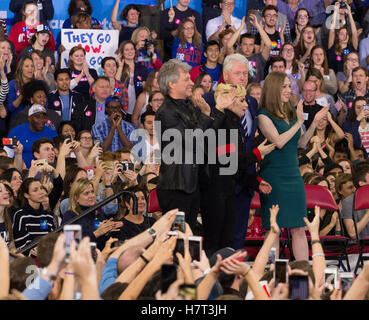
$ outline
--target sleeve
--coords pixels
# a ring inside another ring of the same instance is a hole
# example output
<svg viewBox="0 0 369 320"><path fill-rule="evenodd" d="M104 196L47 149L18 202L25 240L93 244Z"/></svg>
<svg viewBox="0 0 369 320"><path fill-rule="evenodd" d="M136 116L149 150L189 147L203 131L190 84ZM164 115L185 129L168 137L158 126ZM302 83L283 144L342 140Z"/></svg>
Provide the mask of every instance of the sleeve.
<svg viewBox="0 0 369 320"><path fill-rule="evenodd" d="M168 22L169 19L168 14L168 8L161 13L160 20L160 39L166 41L170 40L172 36L171 31L175 30L176 28L174 21L171 23Z"/></svg>
<svg viewBox="0 0 369 320"><path fill-rule="evenodd" d="M28 300L45 300L52 289L53 285L41 276L38 276L31 285L26 288L22 293Z"/></svg>
<svg viewBox="0 0 369 320"><path fill-rule="evenodd" d="M9 83L9 90L7 102L7 110L10 112L14 112L16 109L13 104L13 103L17 98L15 85L15 81Z"/></svg>
<svg viewBox="0 0 369 320"><path fill-rule="evenodd" d="M50 49L53 53L55 50L56 45L54 37L52 31L50 34L50 38L46 45L47 48Z"/></svg>
<svg viewBox="0 0 369 320"><path fill-rule="evenodd" d="M206 25L206 40L208 41L209 38L215 33L216 33L217 29L215 25L215 23L213 19L212 19L208 21Z"/></svg>
<svg viewBox="0 0 369 320"><path fill-rule="evenodd" d="M96 80L98 77L98 75L95 69L89 69L90 75Z"/></svg>
<svg viewBox="0 0 369 320"><path fill-rule="evenodd" d="M55 179L53 180L53 184L54 186L50 194L49 195L49 203L51 211L53 211L63 191L63 180L60 175Z"/></svg>
<svg viewBox="0 0 369 320"><path fill-rule="evenodd" d="M9 92L9 88L8 81L6 80L1 80L1 84L0 99L0 105L3 104L6 99Z"/></svg>
<svg viewBox="0 0 369 320"><path fill-rule="evenodd" d="M20 33L20 27L19 29L20 23L16 23L11 29L10 32L8 39L14 46L16 52L17 52L18 54L21 49L21 47L18 41L18 37Z"/></svg>
<svg viewBox="0 0 369 320"><path fill-rule="evenodd" d="M344 219L351 219L352 221L352 215L353 201L353 197L351 196L347 198L345 198L342 202L342 208L341 212L343 220Z"/></svg>
<svg viewBox="0 0 369 320"><path fill-rule="evenodd" d="M368 39L364 39L360 42L359 47L360 65L365 68L368 69L368 66L366 62L366 58L369 54L369 39L367 38Z"/></svg>
<svg viewBox="0 0 369 320"><path fill-rule="evenodd" d="M203 21L200 15L196 10L194 16L195 16L195 20L196 26L198 32L202 35L203 33Z"/></svg>
<svg viewBox="0 0 369 320"><path fill-rule="evenodd" d="M91 133L95 140L96 139L100 141L100 145L102 145L102 144L106 138L103 133L103 130L100 130L98 129L102 127L95 124L92 126Z"/></svg>
<svg viewBox="0 0 369 320"><path fill-rule="evenodd" d="M160 57L159 53L155 50L156 56L157 54L157 58L155 62L156 63L152 62L152 63L155 70L159 70L163 64L160 58Z"/></svg>
<svg viewBox="0 0 369 320"><path fill-rule="evenodd" d="M19 210L14 214L13 221L13 226L12 224L14 240L16 248L19 249L24 248L27 243L31 241L30 236L27 230L26 231L26 226L22 222L22 218L23 210Z"/></svg>
<svg viewBox="0 0 369 320"><path fill-rule="evenodd" d="M116 258L109 258L104 267L101 277L99 287L99 293L102 294L102 292L115 282L118 276L117 271L117 265L118 259Z"/></svg>

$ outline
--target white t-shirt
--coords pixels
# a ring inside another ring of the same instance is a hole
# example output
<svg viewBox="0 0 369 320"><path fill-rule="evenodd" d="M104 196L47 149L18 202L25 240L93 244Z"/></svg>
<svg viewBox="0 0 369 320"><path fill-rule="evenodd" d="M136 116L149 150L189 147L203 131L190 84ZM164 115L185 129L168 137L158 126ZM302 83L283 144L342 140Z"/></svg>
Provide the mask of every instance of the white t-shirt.
<svg viewBox="0 0 369 320"><path fill-rule="evenodd" d="M206 40L207 40L215 33L216 33L223 23L224 21L224 19L222 15L219 16L209 20L207 23L206 28ZM241 20L233 16L231 16L231 18L232 26L234 26L237 30L241 25ZM243 34L247 32L246 26L245 29L240 33Z"/></svg>
<svg viewBox="0 0 369 320"><path fill-rule="evenodd" d="M128 89L128 95L129 101L127 113L131 115L133 112L136 100L136 95L133 78L135 74L131 73L130 74L130 79Z"/></svg>

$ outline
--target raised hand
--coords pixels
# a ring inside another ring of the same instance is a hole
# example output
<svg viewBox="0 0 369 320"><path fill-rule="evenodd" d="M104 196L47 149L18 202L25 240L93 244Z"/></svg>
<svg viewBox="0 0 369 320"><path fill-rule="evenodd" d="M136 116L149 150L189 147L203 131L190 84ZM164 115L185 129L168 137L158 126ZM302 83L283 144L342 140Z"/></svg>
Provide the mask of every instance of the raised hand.
<svg viewBox="0 0 369 320"><path fill-rule="evenodd" d="M172 6L168 11L168 16L169 18L168 22L170 23L174 20L175 14L175 12Z"/></svg>
<svg viewBox="0 0 369 320"><path fill-rule="evenodd" d="M235 100L235 90L236 89L232 88L229 90L225 89L220 92L217 97L216 102L216 108L222 111L231 107Z"/></svg>
<svg viewBox="0 0 369 320"><path fill-rule="evenodd" d="M302 125L304 121L303 106L303 100L299 100L298 104L297 105L296 111L298 123L300 124L300 127Z"/></svg>
<svg viewBox="0 0 369 320"><path fill-rule="evenodd" d="M271 231L278 235L279 235L280 231L280 229L276 221L276 218L279 211L279 207L278 204L276 205L272 205L272 208L269 209L270 213L270 223Z"/></svg>

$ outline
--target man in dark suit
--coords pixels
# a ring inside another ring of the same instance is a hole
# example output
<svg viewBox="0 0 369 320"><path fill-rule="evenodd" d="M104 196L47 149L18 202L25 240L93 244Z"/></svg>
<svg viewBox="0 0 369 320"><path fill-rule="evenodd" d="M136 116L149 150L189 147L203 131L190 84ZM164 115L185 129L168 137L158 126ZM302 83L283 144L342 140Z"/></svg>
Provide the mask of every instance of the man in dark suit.
<svg viewBox="0 0 369 320"><path fill-rule="evenodd" d="M198 182L199 169L200 165L194 162L190 163L185 163L185 156L189 154L193 154L193 159L197 159L195 150L189 149L185 142L189 138L188 131L184 131L190 129L194 130L199 129L204 131L209 128L215 128L223 121L224 115L221 113L210 119L210 109L208 105L202 104L198 113L189 97L191 97L193 84L191 80L189 72L191 68L188 64L172 59L162 65L158 75L158 81L161 92L165 95L165 99L162 105L157 112L155 120L156 131L162 139L159 139L162 157L157 187L157 193L160 206L163 212L177 208L181 211L185 211L185 219L193 231L194 229L200 205L200 194ZM181 158L175 160L173 164L165 160L172 156L165 150L175 146L175 153L180 150ZM172 132L180 134L179 143L176 137L170 136L170 141L168 141L169 128ZM161 127L157 127L159 123Z"/></svg>
<svg viewBox="0 0 369 320"><path fill-rule="evenodd" d="M254 190L250 188L246 189L240 185L236 185L237 207L237 220L234 245L235 250L243 247L247 231L249 212L251 200L254 194ZM239 54L233 54L226 57L223 64L223 75L225 83L229 84L240 85L246 88L248 83L248 60L243 56ZM254 139L257 126L257 107L258 107L256 99L246 94L246 100L248 105L244 117L240 118L239 128L243 137L243 144L245 152L254 150ZM202 96L209 105L212 111L215 107L214 93L210 92ZM266 181L260 181L259 190L266 193L270 186ZM255 165L252 165L247 168L247 173L251 175L256 175L256 170Z"/></svg>

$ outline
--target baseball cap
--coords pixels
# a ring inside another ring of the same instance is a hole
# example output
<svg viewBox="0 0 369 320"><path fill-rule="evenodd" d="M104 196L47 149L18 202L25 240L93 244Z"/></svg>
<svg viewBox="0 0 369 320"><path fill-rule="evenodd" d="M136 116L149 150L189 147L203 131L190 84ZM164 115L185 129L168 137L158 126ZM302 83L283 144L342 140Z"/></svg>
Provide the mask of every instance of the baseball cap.
<svg viewBox="0 0 369 320"><path fill-rule="evenodd" d="M47 25L41 24L40 24L36 26L36 33L46 33L50 34L50 29Z"/></svg>
<svg viewBox="0 0 369 320"><path fill-rule="evenodd" d="M28 112L28 116L30 116L40 113L45 113L45 114L47 113L46 109L42 106L38 104L33 104L29 110Z"/></svg>

